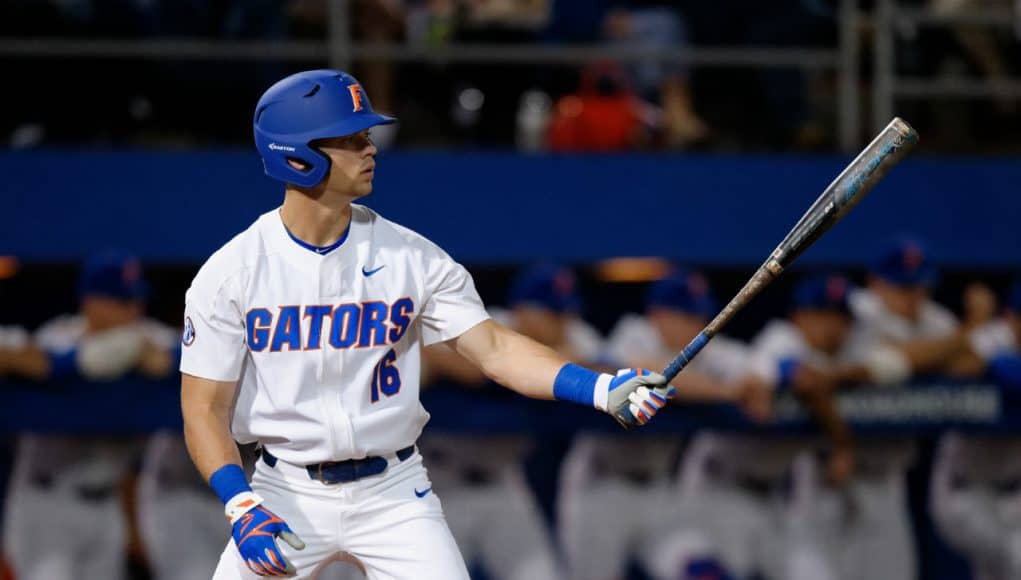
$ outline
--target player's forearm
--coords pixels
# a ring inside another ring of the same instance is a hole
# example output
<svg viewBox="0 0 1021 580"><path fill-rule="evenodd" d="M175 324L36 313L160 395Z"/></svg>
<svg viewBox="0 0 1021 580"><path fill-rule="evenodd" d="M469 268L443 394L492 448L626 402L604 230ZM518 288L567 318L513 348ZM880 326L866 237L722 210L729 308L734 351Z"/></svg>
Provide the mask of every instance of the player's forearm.
<svg viewBox="0 0 1021 580"><path fill-rule="evenodd" d="M229 464L241 465L241 458L229 430L229 422L216 413L195 411L185 413L185 423L184 434L189 453L197 469L207 481L214 472L223 466Z"/></svg>
<svg viewBox="0 0 1021 580"><path fill-rule="evenodd" d="M799 399L807 408L813 419L818 422L823 431L835 447L849 447L853 440L851 430L838 411L835 398L829 389L804 389L795 391Z"/></svg>
<svg viewBox="0 0 1021 580"><path fill-rule="evenodd" d="M948 337L936 339L922 340L899 344L897 348L910 364L912 372L927 372L940 370L957 356L969 347L964 333L956 333Z"/></svg>
<svg viewBox="0 0 1021 580"><path fill-rule="evenodd" d="M185 413L185 427L184 431L185 439L190 456L204 479L208 481L211 475L218 469L227 464L241 465L241 458L229 430L229 422L217 414L212 412L191 411Z"/></svg>
<svg viewBox="0 0 1021 580"><path fill-rule="evenodd" d="M183 374L182 383L182 407L185 441L190 455L198 470L207 481L213 473L225 465L232 464L241 465L241 458L230 431L230 418L233 387L226 383L218 383Z"/></svg>
<svg viewBox="0 0 1021 580"><path fill-rule="evenodd" d="M10 375L40 381L49 378L51 373L51 363L49 355L35 348L30 346L25 348L15 349L0 349L0 375Z"/></svg>

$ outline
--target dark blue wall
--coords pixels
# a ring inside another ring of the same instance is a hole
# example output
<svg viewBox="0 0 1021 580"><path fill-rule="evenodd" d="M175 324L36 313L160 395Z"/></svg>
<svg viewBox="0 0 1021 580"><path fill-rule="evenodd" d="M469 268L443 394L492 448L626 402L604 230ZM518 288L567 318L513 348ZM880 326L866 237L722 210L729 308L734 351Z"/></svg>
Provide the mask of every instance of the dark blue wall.
<svg viewBox="0 0 1021 580"><path fill-rule="evenodd" d="M661 155L651 156L525 157L509 153L394 152L380 156L375 193L365 201L385 216L424 233L464 262L523 262L542 257L568 261L585 261L613 256L661 255L689 262L719 265L758 265L848 160L834 157ZM281 187L262 175L258 157L246 152L193 152L185 153L44 151L0 154L3 207L0 254L12 254L27 260L71 260L111 244L131 249L150 261L200 261L261 213L279 204ZM899 166L859 207L802 258L802 263L865 264L894 233L913 232L928 240L936 260L947 266L1021 267L1021 230L1015 226L1021 213L1021 163L1015 160L958 160L914 158Z"/></svg>

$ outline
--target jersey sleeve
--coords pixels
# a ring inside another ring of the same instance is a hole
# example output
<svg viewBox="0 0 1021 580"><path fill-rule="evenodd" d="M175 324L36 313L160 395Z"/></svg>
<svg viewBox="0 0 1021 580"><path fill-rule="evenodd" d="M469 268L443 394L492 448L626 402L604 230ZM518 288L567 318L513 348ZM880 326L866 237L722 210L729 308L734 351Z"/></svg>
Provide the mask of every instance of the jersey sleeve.
<svg viewBox="0 0 1021 580"><path fill-rule="evenodd" d="M426 253L426 297L420 316L422 324L422 336L425 346L455 338L480 323L490 318L476 289L472 278L466 269L437 247L433 246Z"/></svg>
<svg viewBox="0 0 1021 580"><path fill-rule="evenodd" d="M186 294L185 315L180 367L181 372L201 378L218 381L235 381L239 379L245 355L245 332L240 300L232 290L234 286L229 279L223 282L205 279L201 271Z"/></svg>
<svg viewBox="0 0 1021 580"><path fill-rule="evenodd" d="M751 345L748 356L746 369L747 373L755 376L774 388L780 387L783 382L783 374L784 366L792 361L804 359L804 351L793 330L788 323L781 321L773 321L758 335Z"/></svg>
<svg viewBox="0 0 1021 580"><path fill-rule="evenodd" d="M663 349L662 344L655 330L645 318L634 314L625 314L613 328L606 342L603 358L614 366L636 366L645 360L659 355Z"/></svg>

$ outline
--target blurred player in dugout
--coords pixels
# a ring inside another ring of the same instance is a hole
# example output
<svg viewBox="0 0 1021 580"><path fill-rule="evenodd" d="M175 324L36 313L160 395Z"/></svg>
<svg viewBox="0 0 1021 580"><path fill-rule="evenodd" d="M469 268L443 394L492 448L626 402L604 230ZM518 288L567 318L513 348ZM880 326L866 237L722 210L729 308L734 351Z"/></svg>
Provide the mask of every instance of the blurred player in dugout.
<svg viewBox="0 0 1021 580"><path fill-rule="evenodd" d="M986 435L951 432L942 437L933 468L930 499L933 518L942 536L970 560L975 580L1009 580L1021 578L1021 437L1006 435ZM1001 386L1005 397L1017 398L1021 387L1021 279L1009 293L1005 309L999 317L995 315L995 297L988 288L973 286L966 291L965 310L971 322L977 323L969 334L964 356L971 362L961 374L993 381Z"/></svg>
<svg viewBox="0 0 1021 580"><path fill-rule="evenodd" d="M58 580L78 578L123 578L128 529L119 489L128 472L134 455L142 443L138 438L32 433L18 438L16 463L9 488L5 512L5 550L19 580ZM174 371L177 332L142 317L146 288L138 260L122 252L110 251L91 257L83 266L78 285L80 303L78 314L61 315L42 326L31 339L32 346L22 346L24 357L6 361L6 371L43 382L44 388L59 390L73 377L90 381L109 381L134 373L149 377L165 377Z"/></svg>
<svg viewBox="0 0 1021 580"><path fill-rule="evenodd" d="M877 578L892 580L914 580L917 573L916 554L907 504L906 473L914 460L914 443L902 438L880 437L857 437L854 474L845 487L829 486L824 473L812 456L799 463L794 476L794 490L800 499L798 515L815 562L821 564L813 576L820 580L871 580ZM905 236L890 244L871 267L866 287L852 293L848 302L856 323L850 337L850 358L856 364L839 369L830 379L831 384L860 385L888 388L903 386L915 374L961 375L963 356L971 323L961 327L949 310L933 301L930 294L938 274L919 241Z"/></svg>

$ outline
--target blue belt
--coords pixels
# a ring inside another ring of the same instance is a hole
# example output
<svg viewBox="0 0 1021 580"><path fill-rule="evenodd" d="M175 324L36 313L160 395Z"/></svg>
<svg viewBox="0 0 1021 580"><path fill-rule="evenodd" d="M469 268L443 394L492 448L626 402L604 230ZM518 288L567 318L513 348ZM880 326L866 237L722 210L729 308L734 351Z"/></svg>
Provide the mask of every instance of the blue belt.
<svg viewBox="0 0 1021 580"><path fill-rule="evenodd" d="M389 467L386 457L374 456L364 458L307 465L305 468L311 479L327 484L346 483L383 473ZM415 447L411 445L396 452L397 459L402 462L414 455ZM261 449L261 459L270 467L274 467L277 463L278 459L266 450Z"/></svg>

